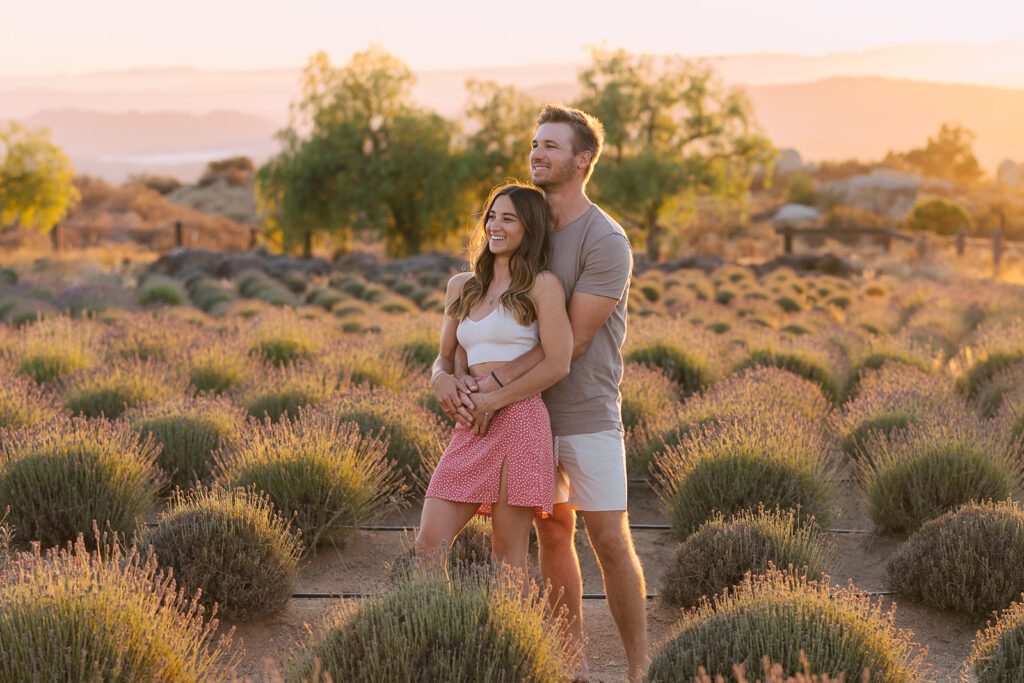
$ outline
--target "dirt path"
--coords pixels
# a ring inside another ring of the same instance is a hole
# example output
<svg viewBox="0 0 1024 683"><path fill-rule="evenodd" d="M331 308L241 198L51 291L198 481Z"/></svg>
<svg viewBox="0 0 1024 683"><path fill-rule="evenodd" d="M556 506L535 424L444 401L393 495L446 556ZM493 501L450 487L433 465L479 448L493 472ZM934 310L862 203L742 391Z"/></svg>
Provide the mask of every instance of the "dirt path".
<svg viewBox="0 0 1024 683"><path fill-rule="evenodd" d="M302 567L297 593L375 592L383 589L388 564L402 554L412 535L400 532L356 531L342 549L323 548ZM959 680L961 668L979 623L958 614L939 611L909 602L901 602L896 609L896 626L914 631L914 640L930 649L925 661L929 680L946 681ZM263 681L264 659L286 660L289 647L306 637L306 623L315 628L320 616L336 602L322 599L292 599L286 609L268 620L253 624L236 624L236 636L241 638L245 653L240 675ZM843 586L851 578L859 589L870 591L885 589L885 561L900 539L880 538L870 534L832 534L838 548L838 562L832 581ZM626 680L625 654L605 600L585 600L584 621L588 638L587 653L595 681L617 682ZM671 532L662 530L634 530L635 543L646 573L649 594L657 593L678 541ZM870 529L870 522L851 483L840 485L839 515L833 526L848 529ZM631 487L631 522L658 525L666 521L655 497L643 484ZM653 652L670 635L678 613L655 598L649 602L649 634ZM577 536L585 593L604 593L599 570L584 533ZM416 524L420 512L417 506L389 516L387 524ZM885 597L885 606L891 605L894 599Z"/></svg>

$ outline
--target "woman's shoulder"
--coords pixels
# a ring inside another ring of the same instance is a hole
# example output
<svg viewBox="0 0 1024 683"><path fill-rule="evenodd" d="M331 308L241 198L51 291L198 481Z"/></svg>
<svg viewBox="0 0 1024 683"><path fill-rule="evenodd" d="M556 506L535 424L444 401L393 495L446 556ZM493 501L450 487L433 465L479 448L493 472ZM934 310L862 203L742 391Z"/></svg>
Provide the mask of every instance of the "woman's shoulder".
<svg viewBox="0 0 1024 683"><path fill-rule="evenodd" d="M472 278L474 274L472 271L464 271L456 274L450 277L447 287L449 291L461 289L465 282Z"/></svg>
<svg viewBox="0 0 1024 683"><path fill-rule="evenodd" d="M549 270L542 270L536 276L530 291L531 295L538 296L548 293L559 293L564 294L564 288L562 282L555 273Z"/></svg>

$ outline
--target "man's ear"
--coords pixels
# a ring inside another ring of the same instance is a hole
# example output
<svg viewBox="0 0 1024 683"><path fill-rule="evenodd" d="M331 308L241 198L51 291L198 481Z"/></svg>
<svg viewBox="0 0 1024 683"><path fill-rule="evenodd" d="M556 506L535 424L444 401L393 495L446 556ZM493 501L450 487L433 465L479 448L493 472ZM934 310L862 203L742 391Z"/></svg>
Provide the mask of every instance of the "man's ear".
<svg viewBox="0 0 1024 683"><path fill-rule="evenodd" d="M583 169L587 168L591 161L593 154L588 150L576 154L578 168Z"/></svg>

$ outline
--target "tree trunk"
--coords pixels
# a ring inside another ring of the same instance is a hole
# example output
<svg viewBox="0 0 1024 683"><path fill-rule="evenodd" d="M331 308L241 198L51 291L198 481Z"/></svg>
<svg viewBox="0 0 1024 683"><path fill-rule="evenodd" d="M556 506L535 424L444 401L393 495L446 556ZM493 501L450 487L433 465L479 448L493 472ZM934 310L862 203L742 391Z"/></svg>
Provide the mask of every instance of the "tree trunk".
<svg viewBox="0 0 1024 683"><path fill-rule="evenodd" d="M658 222L658 209L652 209L649 213L647 219L647 257L649 263L656 263L660 261L661 254L662 229Z"/></svg>
<svg viewBox="0 0 1024 683"><path fill-rule="evenodd" d="M308 259L312 257L312 229L307 228L304 233L303 250L303 257Z"/></svg>

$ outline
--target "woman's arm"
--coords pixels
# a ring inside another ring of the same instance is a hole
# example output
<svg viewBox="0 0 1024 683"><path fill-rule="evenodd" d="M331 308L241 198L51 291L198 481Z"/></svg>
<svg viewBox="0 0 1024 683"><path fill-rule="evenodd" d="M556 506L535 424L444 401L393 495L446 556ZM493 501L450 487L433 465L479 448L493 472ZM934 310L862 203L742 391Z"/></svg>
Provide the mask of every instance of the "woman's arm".
<svg viewBox="0 0 1024 683"><path fill-rule="evenodd" d="M456 334L459 322L445 314L442 324L438 355L432 366L431 385L437 396L443 409L458 421L467 426L472 424L471 414L463 405L459 392L461 381L454 376L456 353L459 347ZM472 273L461 273L454 276L449 280L446 293L445 309L459 297L463 285L468 278L472 277ZM469 392L462 382L461 389L465 392Z"/></svg>
<svg viewBox="0 0 1024 683"><path fill-rule="evenodd" d="M573 344L573 334L566 309L564 290L560 280L553 274L546 271L538 275L530 294L537 311L538 328L543 359L519 378L503 387L485 394L475 393L470 396L476 407L474 413L493 412L507 405L519 401L550 387L569 373Z"/></svg>

